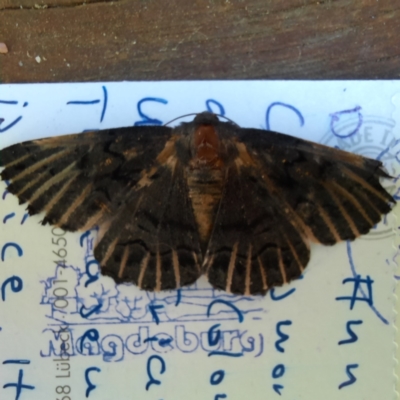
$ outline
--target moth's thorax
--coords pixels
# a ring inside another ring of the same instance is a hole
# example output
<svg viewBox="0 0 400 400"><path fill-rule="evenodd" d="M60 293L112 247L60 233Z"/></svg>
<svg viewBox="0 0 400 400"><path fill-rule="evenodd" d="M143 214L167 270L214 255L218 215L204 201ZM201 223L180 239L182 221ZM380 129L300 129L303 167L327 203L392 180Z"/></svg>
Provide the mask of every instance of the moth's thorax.
<svg viewBox="0 0 400 400"><path fill-rule="evenodd" d="M212 124L202 124L197 126L193 134L193 145L194 151L193 158L191 162L191 167L196 169L199 168L221 168L223 163L220 157L220 151L221 143L214 125Z"/></svg>

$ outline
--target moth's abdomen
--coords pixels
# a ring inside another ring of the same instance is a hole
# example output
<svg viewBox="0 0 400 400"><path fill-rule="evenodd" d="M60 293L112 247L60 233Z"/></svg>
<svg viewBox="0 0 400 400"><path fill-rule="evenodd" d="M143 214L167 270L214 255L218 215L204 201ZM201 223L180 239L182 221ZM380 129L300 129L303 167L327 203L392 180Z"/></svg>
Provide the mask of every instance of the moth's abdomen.
<svg viewBox="0 0 400 400"><path fill-rule="evenodd" d="M193 210L199 233L203 255L206 248L212 231L213 225L220 200L221 200L223 187L223 169L193 169L189 167L186 171L186 175L189 189L189 195L192 205Z"/></svg>

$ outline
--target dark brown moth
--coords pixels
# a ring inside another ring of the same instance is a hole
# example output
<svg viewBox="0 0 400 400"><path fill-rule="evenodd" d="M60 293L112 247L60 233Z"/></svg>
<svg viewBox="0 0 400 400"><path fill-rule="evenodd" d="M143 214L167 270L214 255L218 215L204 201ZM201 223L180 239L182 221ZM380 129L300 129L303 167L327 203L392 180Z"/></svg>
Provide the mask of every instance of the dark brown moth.
<svg viewBox="0 0 400 400"><path fill-rule="evenodd" d="M222 122L214 115L206 112L197 115L192 122L173 128L162 126L127 127L30 141L8 147L0 152L1 178L11 182L7 189L23 203L28 202L29 214L45 213L42 224L50 223L69 231L86 230L98 225L99 235L94 254L101 266L103 274L113 277L116 282L131 282L145 290L169 290L192 284L204 273L213 287L235 294L264 294L271 288L298 278L308 263L310 256L310 241L328 245L344 240L352 240L370 230L391 208L395 201L381 185L379 179L389 177L382 169L381 162L275 132L241 128L229 122Z"/></svg>

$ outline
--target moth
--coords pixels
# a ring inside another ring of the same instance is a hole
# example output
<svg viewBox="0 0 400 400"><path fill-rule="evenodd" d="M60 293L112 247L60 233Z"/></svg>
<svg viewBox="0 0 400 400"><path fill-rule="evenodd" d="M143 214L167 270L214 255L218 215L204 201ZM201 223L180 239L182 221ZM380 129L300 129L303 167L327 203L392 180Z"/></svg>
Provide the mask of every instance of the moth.
<svg viewBox="0 0 400 400"><path fill-rule="evenodd" d="M140 288L151 291L175 289L192 284L204 273L213 287L234 294L264 294L271 288L300 277L310 259L310 242L332 245L340 241L353 239L368 232L396 202L380 183L380 178L391 178L382 168L381 162L286 135L257 129L241 128L231 122L220 121L216 115L204 112L196 115L192 122L173 128L165 126L141 126L105 130L30 141L7 147L0 152L1 178L10 181L8 191L16 195L21 203L28 203L29 215L44 213L43 225L48 223L69 231L87 230L99 226L98 239L94 252L104 274L110 276L117 282L132 282Z"/></svg>

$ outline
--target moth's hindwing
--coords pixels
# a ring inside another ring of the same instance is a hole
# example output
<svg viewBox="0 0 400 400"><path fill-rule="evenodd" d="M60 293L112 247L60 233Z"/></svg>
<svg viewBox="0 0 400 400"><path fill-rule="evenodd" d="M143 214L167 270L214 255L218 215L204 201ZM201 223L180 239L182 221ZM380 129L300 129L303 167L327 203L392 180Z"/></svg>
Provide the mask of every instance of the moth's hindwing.
<svg viewBox="0 0 400 400"><path fill-rule="evenodd" d="M308 241L313 241L328 245L344 240L352 240L368 231L381 220L381 215L389 212L395 201L380 184L380 177L390 177L382 170L380 162L285 135L253 129L237 129L236 134L238 155L227 171L224 191L206 257L206 268L209 281L215 287L235 293L264 293L270 288L298 277L309 261Z"/></svg>
<svg viewBox="0 0 400 400"><path fill-rule="evenodd" d="M268 189L262 179L260 171L251 166L240 166L235 164L228 169L223 196L208 249L206 261L207 278L213 286L231 293L244 294L265 294L268 289L282 284L299 277L308 262L310 254L306 237L295 222L285 212L284 207L280 207L278 201Z"/></svg>
<svg viewBox="0 0 400 400"><path fill-rule="evenodd" d="M201 264L202 256L200 250L198 232L190 202L187 185L184 175L184 169L174 154L167 164L159 166L154 173L153 181L147 188L132 192L127 200L126 206L122 208L110 225L95 250L95 256L100 262L103 267L103 273L110 275L118 282L125 281L131 281L141 288L148 290L164 290L178 288L195 282L201 274Z"/></svg>

